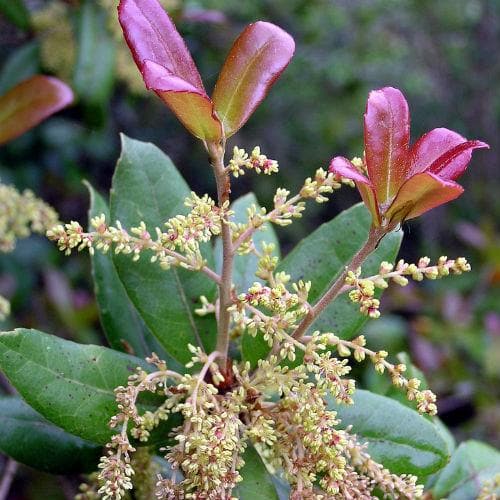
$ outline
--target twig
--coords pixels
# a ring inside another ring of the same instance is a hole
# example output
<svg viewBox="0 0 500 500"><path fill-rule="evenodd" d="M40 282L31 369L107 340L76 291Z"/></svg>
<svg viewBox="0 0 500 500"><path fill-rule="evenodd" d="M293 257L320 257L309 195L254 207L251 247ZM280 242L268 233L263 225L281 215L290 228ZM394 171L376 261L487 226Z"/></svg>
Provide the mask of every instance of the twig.
<svg viewBox="0 0 500 500"><path fill-rule="evenodd" d="M216 349L220 354L221 369L225 370L229 347L229 336L230 314L228 310L231 304L232 271L234 254L232 242L232 233L230 224L223 222L221 231L223 252L222 261L222 270L219 285L219 299L218 332ZM222 209L225 203L229 200L230 188L230 176L225 172L224 165L224 159L225 145L209 143L207 148L216 179L219 209Z"/></svg>
<svg viewBox="0 0 500 500"><path fill-rule="evenodd" d="M376 248L381 239L386 233L385 229L371 227L368 238L363 246L354 256L350 263L345 267L343 271L326 292L309 311L292 335L296 339L300 339L315 320L322 312L342 291L344 287L346 278L349 272L358 269L366 259Z"/></svg>

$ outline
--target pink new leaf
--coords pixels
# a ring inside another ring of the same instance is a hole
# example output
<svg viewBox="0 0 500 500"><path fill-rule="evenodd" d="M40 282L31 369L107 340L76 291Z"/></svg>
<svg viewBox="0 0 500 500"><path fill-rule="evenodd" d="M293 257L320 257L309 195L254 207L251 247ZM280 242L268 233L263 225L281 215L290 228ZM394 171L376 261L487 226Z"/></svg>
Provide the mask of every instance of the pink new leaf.
<svg viewBox="0 0 500 500"><path fill-rule="evenodd" d="M214 112L212 103L205 91L200 75L184 42L167 13L163 9L157 0L121 0L118 8L119 18L125 37L136 63L143 75L147 88L155 91L191 133L202 140L217 141L222 137L222 127Z"/></svg>
<svg viewBox="0 0 500 500"><path fill-rule="evenodd" d="M227 57L218 79L212 96L216 112L223 124L226 137L231 136L241 128L267 94L271 87L289 63L295 50L295 44L292 37L282 29L268 22L256 22L248 26L240 35L234 43Z"/></svg>
<svg viewBox="0 0 500 500"><path fill-rule="evenodd" d="M73 99L73 94L70 88L64 83L56 78L40 75L36 75L16 85L0 98L0 144L5 143L19 136L53 114L72 103Z"/></svg>

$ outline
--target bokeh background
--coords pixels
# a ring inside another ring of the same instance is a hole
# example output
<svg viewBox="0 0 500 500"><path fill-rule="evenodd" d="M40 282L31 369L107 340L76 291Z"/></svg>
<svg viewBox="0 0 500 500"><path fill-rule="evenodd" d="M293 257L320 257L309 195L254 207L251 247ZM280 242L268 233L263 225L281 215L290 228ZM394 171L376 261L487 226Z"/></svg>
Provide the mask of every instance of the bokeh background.
<svg viewBox="0 0 500 500"><path fill-rule="evenodd" d="M326 167L332 155L356 156L362 154L362 115L369 90L390 84L403 90L410 104L413 140L431 128L444 126L489 143L492 150L477 152L461 182L467 191L460 199L405 225L406 238L400 256L411 261L423 255L467 256L473 265L472 274L390 290L385 296L383 317L370 323L366 332L372 345L386 348L392 353L407 351L439 397L440 415L459 440L472 437L500 446L500 231L500 147L500 1L494 0L285 0L163 0L184 36L210 90L232 41L246 24L260 18L276 23L292 34L298 46L294 59L261 107L230 143L251 149L257 143L268 156L279 160L281 173L268 179L249 174L234 184L235 195L254 189L262 205L268 205L277 186L286 186L292 191L318 167ZM87 179L103 193L108 192L119 149L119 132L155 143L171 157L195 191L215 192L204 150L182 127L154 95L147 94L125 45L116 18L116 0L0 0L0 95L28 76L41 72L58 76L71 85L77 96L76 104L0 150L0 179L21 189L29 188L56 208L63 220L86 220L88 196L81 179ZM33 327L83 342L102 342L90 278L90 263L87 254L65 258L42 236L20 241L14 253L0 256L0 292L11 300L13 313L2 329L18 326ZM321 223L359 199L356 190L342 189L328 204L309 207L303 220L279 231L284 253ZM41 498L28 491L46 491L46 498L59 498L69 486L39 474L23 487L18 484L14 498ZM361 372L364 386L385 393L384 380Z"/></svg>

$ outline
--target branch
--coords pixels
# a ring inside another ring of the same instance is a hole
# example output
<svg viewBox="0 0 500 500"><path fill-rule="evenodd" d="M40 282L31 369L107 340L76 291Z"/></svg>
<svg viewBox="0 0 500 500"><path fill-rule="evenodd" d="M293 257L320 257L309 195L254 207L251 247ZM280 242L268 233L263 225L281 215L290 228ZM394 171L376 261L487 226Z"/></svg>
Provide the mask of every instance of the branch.
<svg viewBox="0 0 500 500"><path fill-rule="evenodd" d="M230 313L228 310L232 302L231 296L232 280L232 271L234 254L232 242L232 231L229 223L223 223L221 230L223 256L222 257L222 270L219 285L219 301L218 332L216 350L220 355L221 366L224 372L226 367L229 347L229 337ZM214 171L217 186L218 202L219 207L222 211L224 205L229 201L230 187L230 178L224 167L224 160L225 144L220 145L209 142L207 148Z"/></svg>
<svg viewBox="0 0 500 500"><path fill-rule="evenodd" d="M338 295L344 291L345 280L349 272L357 270L371 253L377 248L379 242L386 233L384 229L371 227L368 238L363 246L354 256L350 263L345 267L343 271L326 292L309 311L292 335L296 339L300 339L304 336L308 329L315 320L322 312Z"/></svg>

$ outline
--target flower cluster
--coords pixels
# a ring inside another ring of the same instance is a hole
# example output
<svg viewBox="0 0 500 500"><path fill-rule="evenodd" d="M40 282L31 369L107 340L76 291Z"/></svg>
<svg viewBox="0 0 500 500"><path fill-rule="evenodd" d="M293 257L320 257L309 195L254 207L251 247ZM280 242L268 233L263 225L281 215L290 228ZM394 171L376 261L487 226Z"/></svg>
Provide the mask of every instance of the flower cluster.
<svg viewBox="0 0 500 500"><path fill-rule="evenodd" d="M32 191L28 190L20 192L12 186L10 186L0 183L0 251L5 253L10 252L15 248L16 242L19 238L24 238L28 236L32 233L44 233L48 229L58 222L58 215L53 208L41 200L35 197ZM10 313L10 305L9 301L0 295L0 321L3 321Z"/></svg>
<svg viewBox="0 0 500 500"><path fill-rule="evenodd" d="M10 305L9 301L2 296L0 294L0 321L3 321L10 313Z"/></svg>
<svg viewBox="0 0 500 500"><path fill-rule="evenodd" d="M111 419L110 427L122 429L108 444L108 454L101 459L99 478L102 498L123 498L126 491L134 487L134 472L152 470L134 461L135 448L131 445L128 436L147 442L150 436L149 432L174 413L182 414L183 422L174 432L176 443L164 449L173 472L169 477L157 476L155 494L158 499L189 498L230 499L232 491L241 479L240 470L244 464L243 455L248 446L254 446L269 465L281 471L292 488L291 498L345 498L345 493L362 492L368 499L374 487L400 498L415 498L421 496L422 486L417 486L415 476L395 476L372 460L349 429L341 429L336 413L328 407L328 395L332 395L339 403L350 404L355 382L344 378L350 369L344 360L336 359L327 348L327 341L339 350L356 347L360 360L359 352L375 354L364 348L363 342L341 343L331 334L310 337L305 345L293 341L304 350L304 363L292 369L282 365L283 355L273 355L261 361L253 372L248 364L233 363L229 375L233 380L229 386L215 362L220 354L216 351L208 355L199 348L190 347L193 357L186 367L202 366L198 373L181 375L168 370L166 364L153 354L148 360L157 370L149 374L140 368L129 379L128 386L115 389L119 413ZM149 411L141 413L137 404L138 397L144 390L164 396L164 401L152 417ZM380 361L391 368L391 375L399 368Z"/></svg>
<svg viewBox="0 0 500 500"><path fill-rule="evenodd" d="M429 257L421 257L417 264L410 264L400 259L396 265L384 261L380 265L379 274L361 279L361 269L348 272L345 281L347 289L353 288L349 291L349 297L352 302L360 304L360 312L372 318L378 318L380 314L379 308L380 302L375 296L376 288L383 289L388 288L388 280L402 286L407 286L410 278L416 281L421 281L425 278L433 280L447 276L451 273L457 275L470 271L471 267L465 258L449 259L445 256L441 256L435 265L430 265Z"/></svg>
<svg viewBox="0 0 500 500"><path fill-rule="evenodd" d="M437 414L436 395L429 390L419 390L421 383L420 379L414 378L408 379L403 375L407 369L406 365L402 363L395 365L387 361L388 353L383 350L376 352L366 348L366 338L362 335L350 341L341 339L333 334L324 334L324 338L329 345L336 347L339 356L346 358L352 355L356 361L361 362L368 358L373 363L375 370L382 375L387 369L393 385L406 391L407 400L417 402L417 411L431 415ZM320 332L315 332L314 337L321 337Z"/></svg>
<svg viewBox="0 0 500 500"><path fill-rule="evenodd" d="M265 341L272 347L276 344L280 344L283 357L288 357L292 362L295 358L293 346L288 338L287 332L295 328L299 319L303 317L309 309L307 299L311 284L301 281L292 284L293 292L289 291L286 286L290 277L284 273L279 273L275 276L268 275L274 286L269 286L256 282L249 288L247 292L239 295L237 301L230 309L232 313L233 321L237 324L243 324L248 334L255 336L258 332L262 333ZM270 314L265 314L261 309L267 310ZM272 273L268 269L266 273Z"/></svg>
<svg viewBox="0 0 500 500"><path fill-rule="evenodd" d="M171 407L175 405L179 398L178 394L170 394L168 388L168 379L181 379L180 375L167 369L166 364L153 353L147 361L156 366L159 370L149 374L139 367L135 374L130 376L127 386L120 386L115 389L116 400L119 413L111 418L110 423L111 428L121 427L121 431L113 435L111 440L107 445L107 454L101 458L99 465L100 472L98 476L101 486L98 492L105 499L120 499L124 497L126 491L133 488L132 477L135 471L131 464L131 456L137 449L130 444L128 433L133 437L141 441L147 441L150 435L149 431L158 426L159 422L167 419ZM166 401L153 412L146 412L143 416L138 413L137 400L140 393L145 391L152 392L160 392L167 396Z"/></svg>
<svg viewBox="0 0 500 500"><path fill-rule="evenodd" d="M265 223L269 222L281 226L287 226L292 224L294 218L300 218L305 208L305 200L312 199L321 204L328 200L327 195L340 188L342 184L353 185L352 181L338 177L321 168L316 170L314 178L308 177L298 193L289 199L290 191L283 188L278 188L273 199L274 208L270 211L253 206L248 209L248 220L245 224L230 222L234 249L240 254L245 254L255 249L251 238L256 230L266 228Z"/></svg>
<svg viewBox="0 0 500 500"><path fill-rule="evenodd" d="M349 477L344 479L340 485L342 498L373 498L371 491L375 484L387 498L413 499L422 497L424 485L418 485L416 476L403 474L399 476L392 473L387 469L373 460L365 450L366 446L359 444L356 440L356 436L349 436L349 441L347 446L350 465L353 469L359 471L357 475L352 478L352 470ZM359 496L355 496L356 490Z"/></svg>
<svg viewBox="0 0 500 500"><path fill-rule="evenodd" d="M85 232L80 224L74 221L64 226L60 224L47 231L47 238L57 242L59 249L69 255L74 248L80 250L88 248L91 254L96 249L106 253L113 246L115 253L132 254L134 260L138 260L142 252L148 250L152 252L151 261L158 262L163 269L168 269L172 266L180 266L193 270L204 270L205 262L200 249L200 243L209 241L212 236L221 233L221 228L230 212L226 206L219 208L209 196L198 197L194 192L190 197L186 198L185 205L192 209L186 216L178 215L168 220L165 224L167 230L163 232L156 227L156 239L153 239L144 222L140 222L139 226L133 227L128 232L118 220L115 227L108 225L103 214L91 219L91 225L95 231Z"/></svg>
<svg viewBox="0 0 500 500"><path fill-rule="evenodd" d="M13 187L0 183L0 252L9 252L13 250L17 239L27 237L31 232L40 233L42 234L58 222L58 215L54 209L41 200L35 197L33 193L29 190L25 190L21 193Z"/></svg>
<svg viewBox="0 0 500 500"><path fill-rule="evenodd" d="M258 174L263 173L267 175L270 175L279 171L278 163L276 160L268 159L266 155L262 154L259 146L254 147L250 155L246 151L235 146L233 150L233 156L227 168L236 178L244 174L246 170L253 170Z"/></svg>

